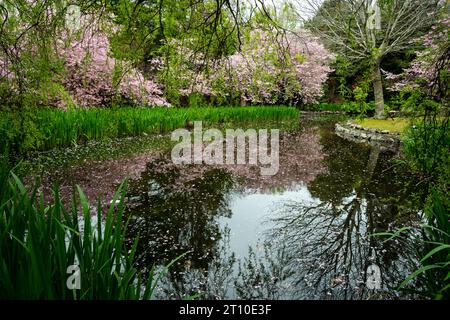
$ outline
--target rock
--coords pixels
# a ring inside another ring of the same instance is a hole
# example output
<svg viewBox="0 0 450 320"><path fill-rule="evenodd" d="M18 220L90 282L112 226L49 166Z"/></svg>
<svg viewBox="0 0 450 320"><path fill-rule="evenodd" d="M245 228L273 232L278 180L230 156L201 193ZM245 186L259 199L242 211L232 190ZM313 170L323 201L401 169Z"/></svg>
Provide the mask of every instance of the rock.
<svg viewBox="0 0 450 320"><path fill-rule="evenodd" d="M391 134L386 130L381 131L373 128L364 128L361 126L350 122L344 123L346 124L338 123L335 126L335 130L337 135L342 138L357 142L366 142L372 144L380 145L384 148L390 149L397 148L400 144L399 138L398 140L399 135Z"/></svg>

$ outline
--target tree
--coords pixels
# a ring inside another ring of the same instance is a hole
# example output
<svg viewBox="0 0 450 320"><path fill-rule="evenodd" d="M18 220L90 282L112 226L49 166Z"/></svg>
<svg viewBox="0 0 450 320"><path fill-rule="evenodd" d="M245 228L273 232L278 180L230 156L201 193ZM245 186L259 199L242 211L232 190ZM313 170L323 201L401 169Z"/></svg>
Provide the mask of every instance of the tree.
<svg viewBox="0 0 450 320"><path fill-rule="evenodd" d="M424 46L421 51L416 52L416 57L408 68L405 68L401 74L397 75L386 72L386 78L393 83L388 89L398 92L404 109L420 119L414 129L409 131L405 137L404 151L413 167L435 178L441 176L442 189L447 191L450 172L450 159L449 155L450 135L450 111L449 96L450 90L449 86L450 80L450 46L449 31L450 21L448 9L443 11L443 16L428 32L417 40ZM430 178L428 182L434 182Z"/></svg>
<svg viewBox="0 0 450 320"><path fill-rule="evenodd" d="M115 100L133 104L153 106L168 106L167 101L162 96L163 92L158 84L152 79L143 75L134 65L132 60L119 59L111 52L109 36L117 28L107 21L103 21L99 14L89 14L81 16L80 22L81 34L71 35L65 33L59 37L57 52L63 59L67 75L62 82L65 88L78 105L83 107L102 106L110 105Z"/></svg>
<svg viewBox="0 0 450 320"><path fill-rule="evenodd" d="M327 79L329 74L332 70L329 66L334 57L322 44L317 38L311 36L308 32L301 30L280 35L274 30L268 30L264 31L257 29L251 31L247 41L243 41L242 50L222 60L218 69L214 75L213 88L215 92L227 92L227 88L239 93L243 99L252 103L267 103L271 104L282 103L302 103L306 104L315 103L323 95L322 85ZM216 87L218 81L224 83L225 87Z"/></svg>
<svg viewBox="0 0 450 320"><path fill-rule="evenodd" d="M63 90L59 82L63 68L62 62L57 55L54 49L56 39L55 35L63 28L64 22L63 16L64 5L62 0L39 1L21 0L0 0L0 105L1 111L8 110L15 112L15 116L8 122L10 139L9 148L16 150L35 144L39 137L36 136L38 131L32 119L37 115L30 109L36 106L46 105L57 94Z"/></svg>
<svg viewBox="0 0 450 320"><path fill-rule="evenodd" d="M450 58L450 41L449 36L450 16L448 12L432 26L430 31L423 36L418 38L417 41L423 49L415 52L416 57L407 68L404 68L402 73L397 75L389 72L385 72L387 80L392 80L393 85L387 88L393 91L405 92L420 91L421 94L426 95L437 101L448 100L448 85L447 81L440 81L445 76L449 76L443 72L448 73L448 66Z"/></svg>
<svg viewBox="0 0 450 320"><path fill-rule="evenodd" d="M316 103L323 93L322 87L332 69L330 64L334 57L322 44L317 38L311 36L309 32L302 30L290 33L280 34L274 30L253 29L243 36L241 50L230 55L210 61L205 61L205 57L197 54L187 46L180 45L179 41L174 41L174 54L171 61L175 72L172 76L177 79L177 91L183 95L198 94L212 98L219 104L225 102L232 104L236 103L267 104L305 104ZM208 68L199 68L203 64L208 64Z"/></svg>
<svg viewBox="0 0 450 320"><path fill-rule="evenodd" d="M435 20L438 9L442 4L437 0L329 0L324 2L320 0L306 0L308 6L314 10L314 23L310 23L309 27L316 33L323 38L328 45L338 53L354 62L368 60L371 65L371 78L375 97L376 113L377 118L384 118L384 96L380 64L388 54L401 51L411 46L411 41L417 37L418 33L426 31Z"/></svg>
<svg viewBox="0 0 450 320"><path fill-rule="evenodd" d="M42 106L59 106L64 107L75 103L81 106L107 106L116 98L138 104L153 105L168 105L162 97L162 91L156 82L145 77L126 56L114 54L110 49L110 37L122 29L114 24L111 15L102 11L102 7L92 6L85 6L83 0L78 1L79 5L67 5L65 1L55 0L44 2L31 2L27 0L16 1L2 0L0 4L1 21L0 26L0 97L2 101L2 107L9 107L21 112L29 107Z"/></svg>

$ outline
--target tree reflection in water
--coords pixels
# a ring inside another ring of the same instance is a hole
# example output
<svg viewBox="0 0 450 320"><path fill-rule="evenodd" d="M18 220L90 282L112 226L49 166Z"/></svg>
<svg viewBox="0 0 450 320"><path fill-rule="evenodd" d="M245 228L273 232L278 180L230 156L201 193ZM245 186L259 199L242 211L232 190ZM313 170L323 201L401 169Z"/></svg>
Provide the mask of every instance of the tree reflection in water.
<svg viewBox="0 0 450 320"><path fill-rule="evenodd" d="M412 197L402 197L411 192L412 186L407 184L402 171L385 160L392 155L381 152L379 147L363 148L359 145L350 144L332 136L327 136L322 142L328 155L325 160L329 172L319 175L308 187L312 197L311 202L299 201L292 201L283 205L276 218L272 219L276 226L267 233L272 242L284 244L281 250L289 252L289 258L283 262L286 270L293 274L288 280L292 289L290 297L309 299L313 298L334 299L392 298L396 297L393 289L405 276L406 254L393 242L385 244L371 234L394 228L399 224L417 220L417 211L412 208L408 202ZM382 291L375 292L367 290L365 270L374 262L382 269ZM355 159L354 147L359 149ZM376 251L376 256L372 258L371 253ZM347 144L346 148L338 144ZM385 159L379 161L380 156ZM402 184L402 189L397 188Z"/></svg>
<svg viewBox="0 0 450 320"><path fill-rule="evenodd" d="M164 265L184 253L189 252L181 261L171 268L168 281L160 286L161 294L167 297L171 296L179 298L194 294L199 291L208 293L208 297L224 296L226 290L225 285L217 285L219 279L226 281L227 268L217 267L220 259L220 265L232 266L234 262L234 256L224 254L224 247L219 245L219 241L226 244L227 234L218 226L217 219L222 216L231 217L231 212L228 207L228 195L233 183L232 175L223 170L218 169L198 170L191 168L180 168L172 165L166 160L162 158L149 164L139 179L130 183L129 197L134 203L128 207L127 214L133 218L130 227L130 239L134 238L138 233L140 237L137 259L141 269L149 269L153 264ZM218 281L212 286L211 278ZM188 174L180 170L187 170Z"/></svg>
<svg viewBox="0 0 450 320"><path fill-rule="evenodd" d="M416 191L415 182L402 167L391 162L392 154L379 149L345 141L333 134L333 122L320 125L320 148L325 154L322 163L326 170L305 181L298 181L300 187L307 190L308 198L283 200L264 222L266 232L259 246L251 247L247 255L238 262L230 246L230 230L218 221L234 219L230 202L246 195L237 191L233 175L225 169L202 166L175 166L163 158L149 164L140 178L130 182L128 215L132 217L130 237L140 234L138 253L139 267L144 270L154 264L163 265L180 255L189 251L186 257L174 266L160 287L157 297L180 298L199 293L201 298L210 299L233 298L260 299L303 299L326 298L353 299L387 297L396 298L393 289L406 274L404 259L408 256L394 241L385 243L371 236L374 232L387 231L416 220L420 192ZM381 267L383 290L375 293L367 290L365 284L365 271L372 262ZM315 131L307 130L297 134L311 135ZM256 212L245 212L251 220ZM285 168L284 176L290 176L289 168ZM372 247L377 255L371 260ZM258 192L251 183L252 192ZM260 192L267 195L267 188ZM241 185L238 190L246 189Z"/></svg>

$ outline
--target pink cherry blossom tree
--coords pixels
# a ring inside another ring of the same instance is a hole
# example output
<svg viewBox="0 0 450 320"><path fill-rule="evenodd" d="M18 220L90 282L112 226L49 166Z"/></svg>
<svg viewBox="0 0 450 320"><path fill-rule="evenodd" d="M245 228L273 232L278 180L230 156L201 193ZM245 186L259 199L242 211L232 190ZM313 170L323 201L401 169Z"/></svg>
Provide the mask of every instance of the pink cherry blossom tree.
<svg viewBox="0 0 450 320"><path fill-rule="evenodd" d="M240 51L220 59L205 62L202 57L185 47L178 47L177 56L177 65L182 67L175 68L178 74L179 83L183 84L179 91L183 94L198 93L223 99L239 96L242 103L261 104L272 104L289 102L310 104L316 103L323 93L323 85L332 70L330 64L335 57L321 44L319 40L303 30L286 34L279 34L274 30L266 30L256 29L251 31L243 43Z"/></svg>
<svg viewBox="0 0 450 320"><path fill-rule="evenodd" d="M111 15L93 8L90 12L85 12L75 21L64 18L75 5L68 6L63 0L56 0L43 4L33 1L25 1L0 3L0 9L3 19L0 28L0 86L8 90L4 98L11 99L10 105L26 105L66 107L71 104L85 107L110 105L115 100L141 105L158 106L165 106L169 105L163 97L162 89L155 81L142 73L129 61L115 59L111 53L109 37L119 30L119 26L115 25Z"/></svg>
<svg viewBox="0 0 450 320"><path fill-rule="evenodd" d="M115 97L136 104L154 106L168 106L169 104L163 97L163 92L158 84L152 79L147 78L129 62L115 59L111 54L109 38L107 34L107 30L114 32L114 27L104 25L93 16L84 16L82 23L82 30L76 37L66 34L61 37L59 52L65 63L67 76L62 82L79 106L86 107L108 105Z"/></svg>
<svg viewBox="0 0 450 320"><path fill-rule="evenodd" d="M402 73L397 75L384 71L386 78L390 83L389 90L399 92L407 92L420 91L425 94L432 93L432 88L436 85L438 80L436 77L439 72L439 60L449 53L449 38L450 18L447 13L445 16L432 26L430 31L415 41L424 49L416 51L416 57L408 68L404 69ZM448 60L447 67L448 69Z"/></svg>

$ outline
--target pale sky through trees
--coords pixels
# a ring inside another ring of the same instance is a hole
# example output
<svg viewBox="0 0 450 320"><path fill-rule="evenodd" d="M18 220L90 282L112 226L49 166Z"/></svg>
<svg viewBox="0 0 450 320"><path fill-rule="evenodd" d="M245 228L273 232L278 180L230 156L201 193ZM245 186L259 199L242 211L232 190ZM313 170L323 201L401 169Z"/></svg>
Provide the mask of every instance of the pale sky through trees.
<svg viewBox="0 0 450 320"><path fill-rule="evenodd" d="M240 0L240 2L250 7L256 8L260 8L264 5L265 8L276 8L277 12L281 9L284 4L290 4L295 10L293 14L297 15L300 25L304 21L312 17L315 13L317 9L317 4L322 4L323 0L314 0L314 6L312 6L310 0Z"/></svg>
<svg viewBox="0 0 450 320"><path fill-rule="evenodd" d="M292 5L296 10L296 12L302 20L305 20L313 16L315 12L315 9L310 5L310 1L306 0L252 0L252 2L262 2L267 6L271 5L280 8L283 4L288 3ZM317 0L313 2L315 5L320 4L324 1L322 0Z"/></svg>

